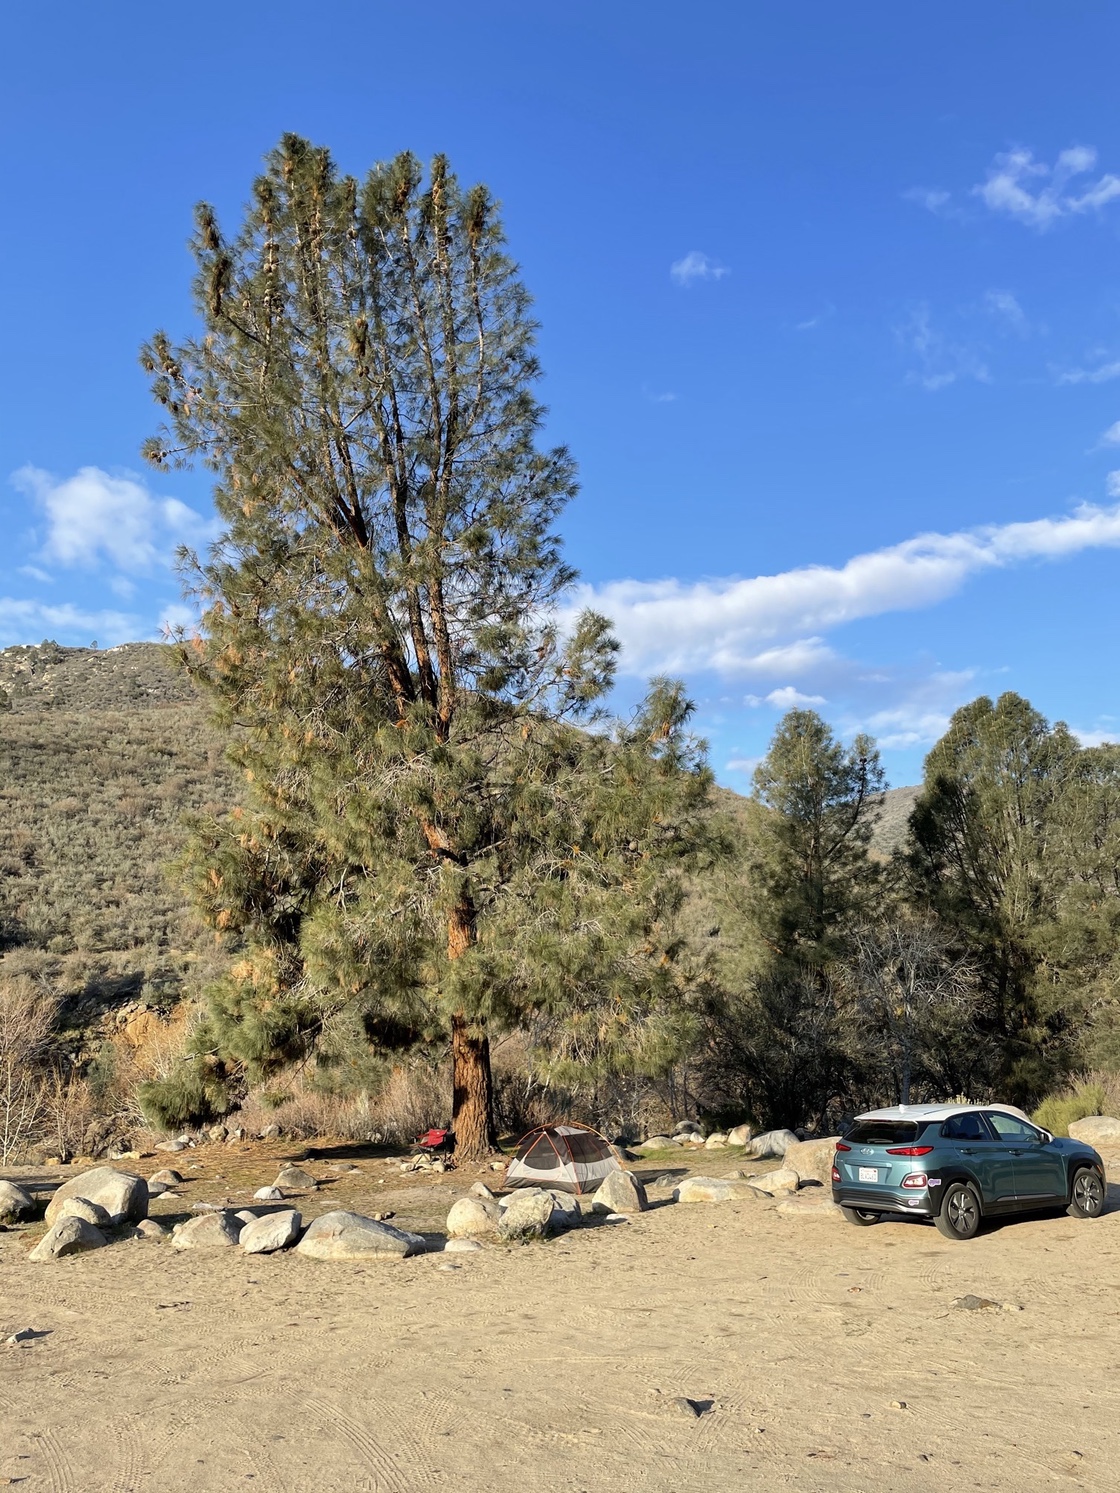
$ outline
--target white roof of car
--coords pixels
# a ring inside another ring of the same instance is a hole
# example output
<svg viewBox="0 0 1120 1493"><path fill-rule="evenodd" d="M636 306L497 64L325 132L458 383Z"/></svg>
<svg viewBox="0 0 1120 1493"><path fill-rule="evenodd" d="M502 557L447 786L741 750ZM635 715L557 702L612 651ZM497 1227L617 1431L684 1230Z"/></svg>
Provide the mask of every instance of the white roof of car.
<svg viewBox="0 0 1120 1493"><path fill-rule="evenodd" d="M1029 1122L1029 1117L1018 1107L1000 1103L983 1104L963 1103L898 1105L869 1111L856 1116L856 1120L937 1120L971 1110L994 1110L1009 1114Z"/></svg>

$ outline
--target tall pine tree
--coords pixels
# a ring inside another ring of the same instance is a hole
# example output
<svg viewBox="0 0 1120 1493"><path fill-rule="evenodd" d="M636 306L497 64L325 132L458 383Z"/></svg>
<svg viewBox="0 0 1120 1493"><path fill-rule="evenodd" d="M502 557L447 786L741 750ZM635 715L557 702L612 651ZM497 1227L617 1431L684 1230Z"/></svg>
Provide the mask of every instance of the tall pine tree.
<svg viewBox="0 0 1120 1493"><path fill-rule="evenodd" d="M494 1142L489 1032L528 1022L586 1060L629 1062L670 1045L675 1019L671 917L710 781L680 688L661 681L631 725L587 731L611 682L616 645L603 618L584 613L562 637L553 610L572 579L552 527L577 484L567 451L538 449L537 365L528 296L504 250L500 220L485 188L461 189L439 156L426 177L410 154L374 168L362 184L339 174L327 152L287 135L267 162L238 235L225 238L208 206L197 210L195 294L204 334L176 346L160 332L142 352L168 422L146 453L157 465L203 463L216 474L214 497L225 530L206 561L188 560L204 610L201 637L182 644L182 658L237 735L233 751L254 789L246 815L199 828L188 862L199 905L215 927L242 933L249 950L214 994L204 1040L252 1075L309 1050L338 1011L357 1010L371 1040L388 1046L448 1033L453 1061L453 1122L460 1151L478 1157Z"/></svg>

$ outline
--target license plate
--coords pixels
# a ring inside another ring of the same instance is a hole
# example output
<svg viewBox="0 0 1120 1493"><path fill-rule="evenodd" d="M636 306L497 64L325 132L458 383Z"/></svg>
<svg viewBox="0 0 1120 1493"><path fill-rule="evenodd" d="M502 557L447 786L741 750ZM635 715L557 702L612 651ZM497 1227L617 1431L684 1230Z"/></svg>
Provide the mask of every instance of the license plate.
<svg viewBox="0 0 1120 1493"><path fill-rule="evenodd" d="M862 1182L878 1182L879 1178L879 1172L878 1168L861 1166L858 1170L858 1179Z"/></svg>

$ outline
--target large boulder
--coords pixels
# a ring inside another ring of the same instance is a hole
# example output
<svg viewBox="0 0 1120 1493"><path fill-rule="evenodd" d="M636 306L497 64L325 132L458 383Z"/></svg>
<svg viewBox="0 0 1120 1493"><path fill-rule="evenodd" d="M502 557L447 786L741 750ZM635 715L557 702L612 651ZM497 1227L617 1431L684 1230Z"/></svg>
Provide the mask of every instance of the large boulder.
<svg viewBox="0 0 1120 1493"><path fill-rule="evenodd" d="M739 1200L758 1200L762 1195L758 1189L746 1181L728 1178L688 1177L675 1188L673 1195L678 1203L720 1202Z"/></svg>
<svg viewBox="0 0 1120 1493"><path fill-rule="evenodd" d="M642 1212L649 1206L645 1186L631 1172L619 1170L608 1174L591 1200L594 1213L615 1214L628 1214Z"/></svg>
<svg viewBox="0 0 1120 1493"><path fill-rule="evenodd" d="M715 1132L706 1138L705 1143L706 1149L719 1149L726 1148L729 1143L727 1134L722 1132Z"/></svg>
<svg viewBox="0 0 1120 1493"><path fill-rule="evenodd" d="M183 1183L183 1177L177 1169L165 1168L154 1173L148 1178L149 1188L154 1184L170 1188Z"/></svg>
<svg viewBox="0 0 1120 1493"><path fill-rule="evenodd" d="M47 1206L45 1217L48 1224L53 1224L60 1215L61 1206L67 1198L80 1197L103 1208L114 1226L126 1222L137 1222L148 1215L149 1194L146 1179L109 1167L99 1167L71 1179L56 1190Z"/></svg>
<svg viewBox="0 0 1120 1493"><path fill-rule="evenodd" d="M750 1154L757 1159L765 1159L783 1157L788 1147L797 1142L797 1136L787 1128L765 1132L752 1138L749 1145Z"/></svg>
<svg viewBox="0 0 1120 1493"><path fill-rule="evenodd" d="M104 1208L82 1197L70 1197L63 1200L55 1216L55 1221L60 1222L65 1218L73 1217L82 1219L98 1228L104 1229L111 1226L110 1216Z"/></svg>
<svg viewBox="0 0 1120 1493"><path fill-rule="evenodd" d="M239 1241L242 1250L248 1254L269 1253L289 1247L297 1241L301 1232L302 1220L300 1213L294 1210L280 1210L254 1219L243 1226L240 1232Z"/></svg>
<svg viewBox="0 0 1120 1493"><path fill-rule="evenodd" d="M174 1229L171 1242L176 1249L219 1248L235 1246L239 1243L241 1230L245 1226L229 1211L217 1211L202 1214L188 1220Z"/></svg>
<svg viewBox="0 0 1120 1493"><path fill-rule="evenodd" d="M1068 1133L1071 1138L1094 1147L1100 1144L1120 1147L1120 1119L1111 1116L1095 1115L1072 1122L1068 1125Z"/></svg>
<svg viewBox="0 0 1120 1493"><path fill-rule="evenodd" d="M446 1230L449 1238L474 1238L497 1233L500 1211L496 1202L483 1198L468 1196L457 1199L449 1211L446 1222Z"/></svg>
<svg viewBox="0 0 1120 1493"><path fill-rule="evenodd" d="M29 1194L16 1184L9 1181L0 1181L0 1223L12 1223L31 1216L35 1210L35 1205Z"/></svg>
<svg viewBox="0 0 1120 1493"><path fill-rule="evenodd" d="M273 1186L278 1188L296 1190L313 1190L317 1188L318 1184L315 1178L302 1169L294 1166L288 1166L281 1169Z"/></svg>
<svg viewBox="0 0 1120 1493"><path fill-rule="evenodd" d="M535 1189L520 1189L511 1196L502 1211L498 1224L499 1237L508 1241L543 1237L551 1230L556 1206L554 1198L546 1191Z"/></svg>
<svg viewBox="0 0 1120 1493"><path fill-rule="evenodd" d="M405 1257L424 1252L427 1244L421 1236L398 1230L385 1223L343 1210L336 1210L320 1216L308 1228L296 1248L297 1253L314 1258L330 1260L368 1260L374 1258Z"/></svg>
<svg viewBox="0 0 1120 1493"><path fill-rule="evenodd" d="M801 1180L797 1172L789 1168L784 1167L754 1177L751 1184L755 1189L770 1194L797 1192Z"/></svg>
<svg viewBox="0 0 1120 1493"><path fill-rule="evenodd" d="M831 1185L831 1172L835 1150L839 1137L828 1137L823 1139L795 1142L787 1147L783 1156L784 1166L796 1172L802 1182L815 1181L827 1187Z"/></svg>
<svg viewBox="0 0 1120 1493"><path fill-rule="evenodd" d="M104 1246L107 1242L104 1233L81 1217L65 1217L55 1224L29 1254L28 1258L35 1262L51 1261L67 1255L84 1252Z"/></svg>
<svg viewBox="0 0 1120 1493"><path fill-rule="evenodd" d="M656 1135L649 1138L633 1147L638 1152L644 1154L676 1147L679 1143L678 1139L665 1135Z"/></svg>
<svg viewBox="0 0 1120 1493"><path fill-rule="evenodd" d="M727 1134L727 1143L731 1146L748 1146L752 1138L752 1128L747 1122L732 1128Z"/></svg>
<svg viewBox="0 0 1120 1493"><path fill-rule="evenodd" d="M680 1136L688 1134L693 1134L702 1137L703 1132L701 1127L698 1123L688 1120L682 1120L675 1125L674 1130L674 1136Z"/></svg>
<svg viewBox="0 0 1120 1493"><path fill-rule="evenodd" d="M572 1194L556 1189L548 1189L554 1204L551 1225L554 1232L578 1227L582 1222L582 1212L577 1198Z"/></svg>

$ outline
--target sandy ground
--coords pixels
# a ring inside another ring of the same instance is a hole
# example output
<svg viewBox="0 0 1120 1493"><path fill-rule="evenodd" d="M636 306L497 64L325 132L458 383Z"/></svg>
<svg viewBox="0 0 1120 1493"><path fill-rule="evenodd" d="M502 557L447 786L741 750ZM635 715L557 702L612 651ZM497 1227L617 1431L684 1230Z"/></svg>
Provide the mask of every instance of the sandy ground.
<svg viewBox="0 0 1120 1493"><path fill-rule="evenodd" d="M1120 1189L1112 1188L1111 1213L1091 1224L1053 1216L991 1228L970 1244L952 1244L914 1220L857 1229L842 1222L785 1218L764 1202L658 1206L630 1223L589 1227L547 1243L363 1266L225 1251L176 1253L165 1243L128 1242L52 1264L30 1264L25 1252L43 1228L0 1234L0 1328L42 1333L24 1346L0 1346L0 1480L35 1493L134 1493L143 1489L419 1493L423 1490L797 1490L1115 1489L1120 1481ZM402 1226L434 1228L477 1173L406 1182L394 1165L365 1154L319 1151L307 1169L324 1178L338 1159L359 1168L297 1203L307 1217L337 1206L395 1211ZM250 1187L272 1180L281 1149L211 1147L188 1155L194 1179L152 1211L167 1220L197 1200L244 1203ZM969 1292L1022 1310L962 1310L951 1303ZM743 1164L731 1155L698 1157L692 1171L714 1174ZM673 1402L680 1396L711 1407L698 1417Z"/></svg>

